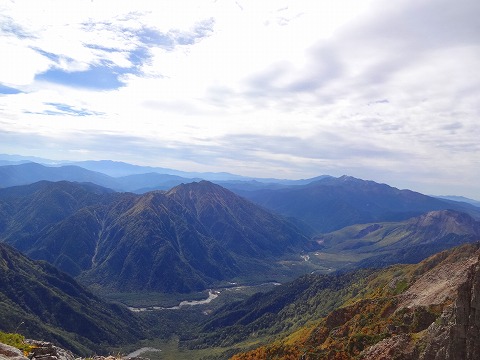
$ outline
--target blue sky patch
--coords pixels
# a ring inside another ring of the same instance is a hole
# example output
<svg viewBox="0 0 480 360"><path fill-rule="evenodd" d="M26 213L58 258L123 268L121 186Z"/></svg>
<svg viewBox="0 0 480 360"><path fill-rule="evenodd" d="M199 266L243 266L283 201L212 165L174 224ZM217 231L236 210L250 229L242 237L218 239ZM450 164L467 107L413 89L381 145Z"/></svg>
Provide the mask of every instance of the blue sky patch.
<svg viewBox="0 0 480 360"><path fill-rule="evenodd" d="M59 69L51 69L36 76L34 80L46 81L73 87L78 87L97 90L111 90L119 88L125 85L119 78L122 75L129 73L135 73L138 71L134 68L123 68L107 64L91 66L88 70L83 71L69 72Z"/></svg>
<svg viewBox="0 0 480 360"><path fill-rule="evenodd" d="M46 103L44 104L52 106L58 110L57 113L66 114L76 116L85 116L96 115L100 115L103 113L93 111L83 108L77 109L69 105L60 103Z"/></svg>
<svg viewBox="0 0 480 360"><path fill-rule="evenodd" d="M134 33L143 44L147 45L163 47L171 50L174 46L174 42L169 36L162 33L156 30L147 27L143 27L142 29Z"/></svg>
<svg viewBox="0 0 480 360"><path fill-rule="evenodd" d="M25 113L31 114L50 115L54 116L57 115L65 115L81 117L95 115L103 115L103 113L90 110L83 108L76 108L67 104L50 102L49 103L43 103L48 106L53 107L53 109L48 109L41 112L34 112L26 111Z"/></svg>
<svg viewBox="0 0 480 360"><path fill-rule="evenodd" d="M163 33L153 28L145 26L140 29L134 29L119 27L109 23L87 23L83 24L86 31L92 31L98 28L108 28L122 33L127 39L130 38L136 46L133 50L128 51L128 58L132 65L129 67L121 67L116 65L110 61L104 61L99 64L90 64L89 70L77 71L68 71L54 67L46 71L35 76L35 80L44 81L60 84L71 87L77 87L95 90L114 90L126 85L122 80L122 75L129 74L141 75L141 66L150 60L151 56L149 49L152 47L159 47L171 51L178 45L190 45L202 38L210 35L214 22L213 18L208 20L198 23L192 31L188 32L178 32L172 31L167 33ZM108 53L120 52L124 54L124 50L115 48L106 47L99 44L83 44L86 48L93 49ZM60 56L37 48L33 48L39 53L59 65L60 60Z"/></svg>
<svg viewBox="0 0 480 360"><path fill-rule="evenodd" d="M15 88L10 87L3 85L0 82L0 94L6 94L8 95L21 93L23 92Z"/></svg>
<svg viewBox="0 0 480 360"><path fill-rule="evenodd" d="M130 61L136 66L140 66L146 62L147 62L147 60L151 58L151 55L148 48L146 47L140 47L136 49L132 51L131 51L128 57L129 61Z"/></svg>

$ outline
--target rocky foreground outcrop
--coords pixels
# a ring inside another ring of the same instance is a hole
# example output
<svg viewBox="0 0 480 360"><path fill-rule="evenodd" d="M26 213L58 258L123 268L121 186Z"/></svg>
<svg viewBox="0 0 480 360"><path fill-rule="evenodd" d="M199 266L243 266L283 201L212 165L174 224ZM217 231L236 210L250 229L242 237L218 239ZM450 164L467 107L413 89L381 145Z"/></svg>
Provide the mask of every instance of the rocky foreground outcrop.
<svg viewBox="0 0 480 360"><path fill-rule="evenodd" d="M71 351L55 346L53 343L34 340L26 340L25 343L31 346L31 350L27 352L24 352L12 346L0 343L0 360L84 360L84 359L76 357ZM92 360L148 360L144 358L136 357L119 358L112 356L94 356L87 359Z"/></svg>

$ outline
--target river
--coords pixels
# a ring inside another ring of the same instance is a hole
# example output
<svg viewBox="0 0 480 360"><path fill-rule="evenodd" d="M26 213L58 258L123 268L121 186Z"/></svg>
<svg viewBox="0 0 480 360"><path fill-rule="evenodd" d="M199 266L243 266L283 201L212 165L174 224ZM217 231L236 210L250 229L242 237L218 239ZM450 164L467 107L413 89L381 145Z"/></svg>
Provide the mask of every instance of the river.
<svg viewBox="0 0 480 360"><path fill-rule="evenodd" d="M209 294L207 298L202 300L183 301L179 303L180 304L172 307L161 307L157 306L149 307L144 307L140 308L136 307L129 307L127 308L133 312L155 311L156 310L176 310L186 306L193 306L207 304L219 296L219 292L215 291L209 290Z"/></svg>

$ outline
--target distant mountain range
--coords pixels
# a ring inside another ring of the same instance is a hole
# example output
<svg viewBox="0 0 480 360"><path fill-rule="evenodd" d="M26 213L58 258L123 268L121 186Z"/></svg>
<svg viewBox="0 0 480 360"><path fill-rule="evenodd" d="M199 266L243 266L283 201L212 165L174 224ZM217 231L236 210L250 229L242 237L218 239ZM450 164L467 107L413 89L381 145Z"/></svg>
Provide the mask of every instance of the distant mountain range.
<svg viewBox="0 0 480 360"><path fill-rule="evenodd" d="M141 193L153 190L166 190L177 185L194 181L199 179L184 178L173 175L154 173L137 174L124 176L116 178L107 175L103 173L93 171L74 165L56 166L52 167L30 162L17 165L10 165L0 166L0 187L7 187L31 184L42 180L51 181L56 181L89 182L118 191L125 191Z"/></svg>
<svg viewBox="0 0 480 360"><path fill-rule="evenodd" d="M125 191L137 193L143 193L155 190L167 190L179 184L203 180L211 180L233 190L243 190L281 188L296 185L306 184L316 179L324 178L326 176L303 180L261 179L253 179L225 173L188 173L168 169L144 167L123 163L108 161L101 161L97 162L83 162L70 165L45 165L33 162L8 162L4 165L0 165L0 187L7 187L31 184L40 180L57 181L91 182L117 191ZM169 173L161 173L162 169Z"/></svg>
<svg viewBox="0 0 480 360"><path fill-rule="evenodd" d="M480 201L475 200L471 199L461 196L447 195L443 195L445 196L436 196L436 197L441 199L453 201L458 202L462 202L467 203L473 205L477 207L480 207Z"/></svg>
<svg viewBox="0 0 480 360"><path fill-rule="evenodd" d="M327 177L304 185L287 187L278 189L265 189L249 191L241 190L236 192L242 196L264 207L288 217L299 219L319 233L326 233L354 224L369 223L377 221L395 221L404 220L434 210L451 209L468 213L475 217L480 219L480 209L470 204L456 202L438 199L408 190L402 190L386 185L345 176L339 178Z"/></svg>
<svg viewBox="0 0 480 360"><path fill-rule="evenodd" d="M462 198L457 201L432 197L408 190L400 190L386 185L345 176L338 178L327 176L320 176L315 178L302 180L258 179L214 180L220 185L266 208L290 218L300 227L311 234L331 232L353 224L380 221L393 221L404 220L431 210L451 209L468 213L476 218L480 218L480 207L475 206L475 201ZM30 184L41 180L60 181L91 182L113 190L140 193L156 190L167 190L177 185L199 181L201 178L188 178L175 175L152 172L115 177L73 165L52 167L33 163L0 166L0 187L7 187ZM125 173L129 171L145 171L154 169L109 161L87 163L92 168L112 173Z"/></svg>

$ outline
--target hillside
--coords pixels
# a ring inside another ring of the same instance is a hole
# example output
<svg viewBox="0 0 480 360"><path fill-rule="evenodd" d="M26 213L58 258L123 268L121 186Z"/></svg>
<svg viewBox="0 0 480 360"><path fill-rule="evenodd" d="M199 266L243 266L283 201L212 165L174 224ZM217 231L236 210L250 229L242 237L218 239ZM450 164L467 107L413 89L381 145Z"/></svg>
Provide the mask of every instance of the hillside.
<svg viewBox="0 0 480 360"><path fill-rule="evenodd" d="M22 192L17 188L11 188L14 195L7 196L9 189L3 189L4 196L0 198L2 207L8 215L3 225L2 239L19 248L33 258L46 260L63 270L89 284L129 291L140 289L173 292L186 292L204 289L215 282L229 280L235 277L270 273L274 276L282 273L283 265L276 262L283 256L293 256L299 252L314 249L315 245L292 224L221 187L208 182L203 182L177 186L168 192L152 192L142 195L126 193L100 193L96 190L89 192L85 185L66 183L47 183L34 190ZM76 189L85 197L71 196L66 189ZM18 221L23 216L32 221Z"/></svg>
<svg viewBox="0 0 480 360"><path fill-rule="evenodd" d="M23 186L0 189L0 211L1 215L0 222L0 240L11 244L21 250L28 250L40 231L66 218L82 208L95 204L100 204L111 201L115 195L112 191L93 184L77 184L64 181L54 183L45 181Z"/></svg>
<svg viewBox="0 0 480 360"><path fill-rule="evenodd" d="M480 240L480 223L467 214L451 210L442 210L438 211L432 211L404 221L353 225L331 233L319 236L315 239L323 247L322 251L333 255L338 253L354 255L365 260L355 263L355 267L382 267L398 263L416 263L435 253L461 244Z"/></svg>
<svg viewBox="0 0 480 360"><path fill-rule="evenodd" d="M329 177L318 180L305 185L273 189L264 189L252 191L236 190L238 194L264 207L289 217L293 217L303 221L319 233L325 233L334 231L350 225L376 222L399 221L423 214L428 211L450 209L468 213L475 217L480 218L480 212L478 208L469 204L452 202L431 197L408 190L400 190L390 186L347 176L337 178Z"/></svg>
<svg viewBox="0 0 480 360"><path fill-rule="evenodd" d="M377 271L370 275L343 304L325 316L284 338L246 353L234 355L233 359L366 359L372 360L381 359L476 359L480 349L478 339L480 335L480 322L476 314L480 305L480 245L476 243L462 246L435 255L416 265L400 265Z"/></svg>
<svg viewBox="0 0 480 360"><path fill-rule="evenodd" d="M196 338L185 343L190 349L206 348L215 346L222 347L236 346L241 342L265 338L291 331L328 314L332 310L344 303L358 287L365 283L365 278L371 274L373 270L361 270L354 272L330 275L305 275L289 283L278 286L269 292L256 294L246 300L234 302L226 305L217 310L208 318L200 329Z"/></svg>
<svg viewBox="0 0 480 360"><path fill-rule="evenodd" d="M72 350L78 354L89 354L94 351L106 351L107 347L116 346L137 341L145 336L139 320L128 310L122 306L106 303L82 287L73 279L45 262L32 261L7 245L0 243L0 316L2 320L0 324L0 330L7 332L20 332L28 337L52 341Z"/></svg>

